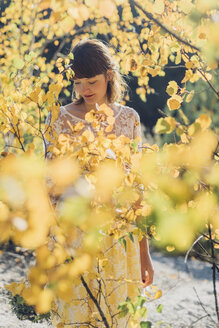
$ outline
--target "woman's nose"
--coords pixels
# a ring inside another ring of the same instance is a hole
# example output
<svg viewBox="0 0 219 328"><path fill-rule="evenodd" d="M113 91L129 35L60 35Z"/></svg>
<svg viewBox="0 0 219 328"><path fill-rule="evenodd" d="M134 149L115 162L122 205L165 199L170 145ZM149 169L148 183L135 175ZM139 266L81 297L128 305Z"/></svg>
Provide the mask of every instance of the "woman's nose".
<svg viewBox="0 0 219 328"><path fill-rule="evenodd" d="M90 90L90 86L87 84L82 84L82 92L86 92Z"/></svg>

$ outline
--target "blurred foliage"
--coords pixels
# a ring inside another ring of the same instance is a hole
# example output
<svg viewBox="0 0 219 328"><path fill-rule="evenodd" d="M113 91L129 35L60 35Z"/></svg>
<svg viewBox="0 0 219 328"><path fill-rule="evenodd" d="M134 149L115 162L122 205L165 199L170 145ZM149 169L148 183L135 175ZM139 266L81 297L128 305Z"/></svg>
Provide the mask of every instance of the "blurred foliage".
<svg viewBox="0 0 219 328"><path fill-rule="evenodd" d="M0 241L4 243L11 239L15 244L35 251L36 263L29 270L27 281L6 286L14 296L19 295L40 314L46 313L53 308L55 299L60 298L68 305L74 295L74 287L82 283L85 273L90 281L97 281L101 277L91 270L93 261L97 261L102 273L109 271L110 262L105 253L104 242L111 236L122 243L125 249L129 242L137 242L147 235L169 251L176 250L186 252L198 235L203 233L210 239L213 251L218 250L219 230L219 219L218 196L219 182L217 121L218 89L219 36L218 32L218 1L189 0L179 1L145 0L141 2L118 0L81 0L76 2L53 0L20 0L11 2L1 15L0 80L0 145L1 149L0 170ZM145 143L141 146L139 137L132 140L124 136L117 137L111 133L115 119L112 110L105 105L86 114L86 119L93 127L93 132L85 129L82 122L72 126L69 121L70 134L58 134L53 127L59 116L60 100L70 96L72 88L72 47L81 39L101 35L111 46L112 55L118 62L123 74L131 73L139 80L136 92L143 101L154 91L149 82L154 76L164 76L166 65L171 61L177 66L183 66L185 73L181 81L170 80L166 89L168 96L166 114L157 121L155 133L171 136L171 142L160 147L156 144ZM152 324L142 319L145 301L159 298L162 292L154 285L150 296L144 295L145 300L126 300L121 307L130 316L130 328ZM66 198L60 212L52 206L51 200L57 201L71 186L75 192L73 196ZM75 241L81 242L81 248L72 248ZM97 322L94 315L89 323L96 326ZM107 312L103 315L110 321L113 317ZM118 283L130 281L120 276ZM59 328L65 325L60 317ZM139 280L130 282L142 286ZM141 309L135 307L139 301ZM213 120L215 131L211 130Z"/></svg>

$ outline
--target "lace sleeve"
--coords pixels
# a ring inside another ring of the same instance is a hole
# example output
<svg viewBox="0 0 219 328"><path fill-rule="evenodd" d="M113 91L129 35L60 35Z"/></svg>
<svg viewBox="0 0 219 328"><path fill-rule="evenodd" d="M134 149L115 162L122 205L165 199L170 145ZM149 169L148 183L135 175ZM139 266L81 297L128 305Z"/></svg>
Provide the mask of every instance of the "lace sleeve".
<svg viewBox="0 0 219 328"><path fill-rule="evenodd" d="M140 152L142 150L141 146L142 148L142 133L140 119L139 115L136 111L134 112L135 120L133 133L133 137L134 139L138 138L138 146Z"/></svg>

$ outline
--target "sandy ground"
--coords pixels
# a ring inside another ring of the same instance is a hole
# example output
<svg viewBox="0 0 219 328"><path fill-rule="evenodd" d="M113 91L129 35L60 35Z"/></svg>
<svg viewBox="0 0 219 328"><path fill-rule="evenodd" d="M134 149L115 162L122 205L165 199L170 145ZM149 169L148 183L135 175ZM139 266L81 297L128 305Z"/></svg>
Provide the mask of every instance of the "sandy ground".
<svg viewBox="0 0 219 328"><path fill-rule="evenodd" d="M211 276L212 272L210 265L196 260L188 260L189 273L187 272L183 256L173 257L168 257L159 252L152 251L151 253L155 270L154 284L158 286L162 290L163 294L161 298L146 305L148 312L148 316L147 320L153 321L153 327L190 328L217 328L219 327L216 323L216 317ZM40 323L33 323L30 321L20 321L12 311L8 301L7 294L3 287L4 284L13 281L20 281L28 265L24 262L19 262L13 253L7 252L0 256L0 279L1 283L0 296L0 328L47 328L51 327L48 322ZM163 312L158 314L155 310L158 304L163 304ZM217 279L219 282L219 274L217 274ZM217 282L218 291L219 289L219 283Z"/></svg>

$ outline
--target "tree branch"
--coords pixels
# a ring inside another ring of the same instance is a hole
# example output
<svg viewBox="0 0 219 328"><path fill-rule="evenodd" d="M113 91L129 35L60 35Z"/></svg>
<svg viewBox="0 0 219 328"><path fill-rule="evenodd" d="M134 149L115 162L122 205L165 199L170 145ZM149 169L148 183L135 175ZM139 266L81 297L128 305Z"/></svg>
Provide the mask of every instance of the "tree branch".
<svg viewBox="0 0 219 328"><path fill-rule="evenodd" d="M197 47L193 45L187 41L183 39L175 33L169 29L164 25L149 12L144 9L139 3L133 0L129 0L130 4L134 5L135 6L143 12L147 18L151 20L156 24L162 28L165 32L171 35L180 42L199 52L200 52L200 49Z"/></svg>
<svg viewBox="0 0 219 328"><path fill-rule="evenodd" d="M101 308L96 299L92 293L82 275L81 278L82 283L86 290L89 295L96 306L102 319L104 324L106 328L110 328L110 327L104 314Z"/></svg>
<svg viewBox="0 0 219 328"><path fill-rule="evenodd" d="M212 263L212 274L213 290L215 301L215 307L218 321L219 323L219 312L217 296L216 281L216 264L214 263ZM211 226L212 225L208 224L208 230L210 238L211 246L211 251L212 259L215 260L216 260L215 252L214 251L214 246L212 241L212 237Z"/></svg>

